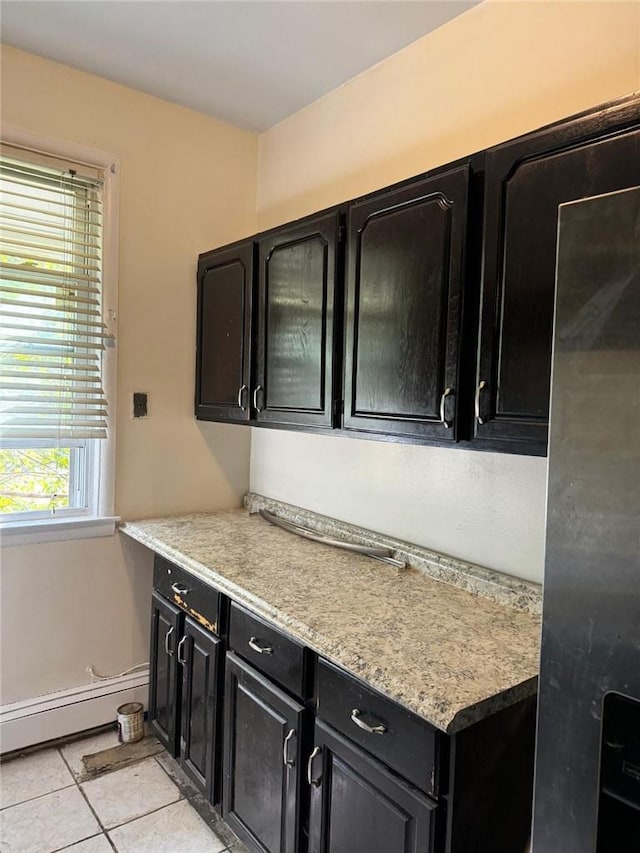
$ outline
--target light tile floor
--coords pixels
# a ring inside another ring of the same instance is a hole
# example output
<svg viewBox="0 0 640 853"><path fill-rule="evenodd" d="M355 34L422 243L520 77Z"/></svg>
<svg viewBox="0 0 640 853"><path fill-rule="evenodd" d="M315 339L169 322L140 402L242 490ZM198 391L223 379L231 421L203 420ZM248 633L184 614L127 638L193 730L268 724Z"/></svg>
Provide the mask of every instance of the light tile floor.
<svg viewBox="0 0 640 853"><path fill-rule="evenodd" d="M52 853L63 850L69 853L213 853L246 853L245 849L186 778L176 763L165 753L87 781L81 781L82 757L117 745L116 732L107 732L55 748L48 748L7 761L0 766L0 853Z"/></svg>

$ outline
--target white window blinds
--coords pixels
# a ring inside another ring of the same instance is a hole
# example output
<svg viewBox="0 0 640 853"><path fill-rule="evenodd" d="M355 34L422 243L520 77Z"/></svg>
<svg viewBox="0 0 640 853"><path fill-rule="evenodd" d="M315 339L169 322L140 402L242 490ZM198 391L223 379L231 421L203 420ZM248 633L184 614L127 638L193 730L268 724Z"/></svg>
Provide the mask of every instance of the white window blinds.
<svg viewBox="0 0 640 853"><path fill-rule="evenodd" d="M98 171L3 146L0 152L0 439L82 439L107 437L107 408L102 379L103 353L110 336L103 321L101 267L102 220L102 178Z"/></svg>

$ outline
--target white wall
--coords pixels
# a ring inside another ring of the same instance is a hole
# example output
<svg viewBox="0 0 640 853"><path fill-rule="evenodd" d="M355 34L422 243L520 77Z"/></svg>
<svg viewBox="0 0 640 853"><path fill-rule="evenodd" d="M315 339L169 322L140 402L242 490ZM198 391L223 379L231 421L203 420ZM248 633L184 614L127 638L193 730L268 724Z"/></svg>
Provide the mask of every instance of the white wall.
<svg viewBox="0 0 640 853"><path fill-rule="evenodd" d="M484 2L261 135L259 148L258 209L260 228L286 221L410 176L640 87L640 4L620 2L541 2ZM252 430L251 486L254 490L529 579L542 580L546 460L457 450L393 445L340 438Z"/></svg>
<svg viewBox="0 0 640 853"><path fill-rule="evenodd" d="M257 136L127 88L5 46L2 50L2 122L47 137L105 150L120 160L120 230L116 494L116 513L128 519L238 506L249 485L249 430L196 422L193 415L196 297L195 272L197 253L256 231ZM2 701L6 703L87 683L85 668L91 663L104 672L119 672L148 658L148 620L151 583L151 555L116 538L2 548L1 641ZM149 419L134 421L130 415L132 391L149 393Z"/></svg>
<svg viewBox="0 0 640 853"><path fill-rule="evenodd" d="M330 436L297 434L254 429L252 440L251 490L452 555L539 582L544 552L544 500L546 481L546 461L541 459L482 453L443 448L427 448Z"/></svg>

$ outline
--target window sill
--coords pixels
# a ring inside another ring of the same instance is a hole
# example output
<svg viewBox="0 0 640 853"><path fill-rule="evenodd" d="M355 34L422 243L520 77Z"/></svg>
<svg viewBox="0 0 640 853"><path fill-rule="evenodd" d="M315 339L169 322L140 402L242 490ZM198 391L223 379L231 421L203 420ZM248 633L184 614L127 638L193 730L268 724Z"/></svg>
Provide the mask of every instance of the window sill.
<svg viewBox="0 0 640 853"><path fill-rule="evenodd" d="M84 517L86 518L9 522L0 526L0 545L4 547L20 545L111 536L115 534L116 523L120 520L119 517Z"/></svg>

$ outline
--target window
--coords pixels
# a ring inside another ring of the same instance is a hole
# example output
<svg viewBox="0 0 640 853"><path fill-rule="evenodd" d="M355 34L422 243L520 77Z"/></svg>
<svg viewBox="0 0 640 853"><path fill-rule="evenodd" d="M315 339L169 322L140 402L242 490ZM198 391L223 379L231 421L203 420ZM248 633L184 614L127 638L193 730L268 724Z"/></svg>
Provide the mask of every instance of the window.
<svg viewBox="0 0 640 853"><path fill-rule="evenodd" d="M104 320L102 260L103 250L103 170L4 145L0 153L0 524L90 518L99 515L98 494L101 446L108 435L108 404L104 389L106 354L115 341Z"/></svg>

